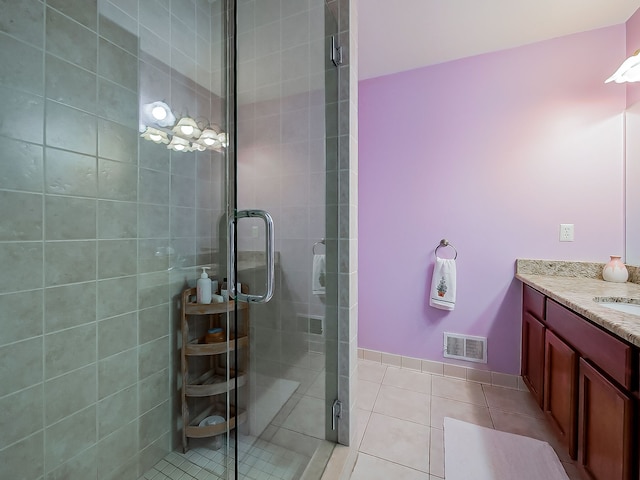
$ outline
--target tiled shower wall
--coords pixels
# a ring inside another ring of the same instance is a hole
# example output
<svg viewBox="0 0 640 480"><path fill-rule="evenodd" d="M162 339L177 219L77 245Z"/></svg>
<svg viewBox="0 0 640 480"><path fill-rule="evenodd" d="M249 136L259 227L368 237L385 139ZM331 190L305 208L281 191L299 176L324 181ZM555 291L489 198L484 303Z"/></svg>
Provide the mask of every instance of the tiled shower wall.
<svg viewBox="0 0 640 480"><path fill-rule="evenodd" d="M345 445L354 445L357 432L355 415L357 374L358 287L358 215L358 116L357 112L358 98L358 51L357 39L358 17L357 10L358 0L328 0L328 4L338 19L340 43L344 50L343 62L340 66L338 108L339 123L338 128L338 252L339 259L338 270L338 396L343 404L343 414L339 424L338 441ZM355 461L355 449L351 449L350 462ZM350 472L348 465L346 471Z"/></svg>
<svg viewBox="0 0 640 480"><path fill-rule="evenodd" d="M177 114L184 113L220 121L220 76L221 19L208 1L178 0L103 1L91 0L3 0L0 5L0 96L3 106L0 117L0 301L0 477L15 479L134 479L171 449L176 416L176 296L188 281L196 280L195 264L209 264L216 255L217 227L212 228L223 210L223 168L220 154L175 153L138 137L138 101L165 100Z"/></svg>

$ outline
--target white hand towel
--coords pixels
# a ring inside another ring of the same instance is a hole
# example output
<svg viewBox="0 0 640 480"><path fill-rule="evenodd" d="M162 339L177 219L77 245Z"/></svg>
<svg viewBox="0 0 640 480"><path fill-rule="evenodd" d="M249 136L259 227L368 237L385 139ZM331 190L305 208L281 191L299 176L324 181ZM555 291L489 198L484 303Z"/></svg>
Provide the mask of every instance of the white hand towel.
<svg viewBox="0 0 640 480"><path fill-rule="evenodd" d="M313 256L312 275L312 293L315 295L324 295L326 290L325 288L326 282L326 275L325 254L316 254Z"/></svg>
<svg viewBox="0 0 640 480"><path fill-rule="evenodd" d="M445 310L454 310L456 299L456 264L454 259L443 259L436 256L436 263L434 268L430 293L430 306Z"/></svg>

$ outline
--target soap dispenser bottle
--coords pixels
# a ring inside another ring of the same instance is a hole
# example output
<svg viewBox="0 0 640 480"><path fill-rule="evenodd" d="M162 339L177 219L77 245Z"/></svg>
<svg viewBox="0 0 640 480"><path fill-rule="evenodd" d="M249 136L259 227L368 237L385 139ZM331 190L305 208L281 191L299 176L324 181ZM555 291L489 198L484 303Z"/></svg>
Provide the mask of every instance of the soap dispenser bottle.
<svg viewBox="0 0 640 480"><path fill-rule="evenodd" d="M211 288L211 281L205 271L211 267L201 267L203 271L199 278L197 282L197 303L202 304L210 304L212 299Z"/></svg>

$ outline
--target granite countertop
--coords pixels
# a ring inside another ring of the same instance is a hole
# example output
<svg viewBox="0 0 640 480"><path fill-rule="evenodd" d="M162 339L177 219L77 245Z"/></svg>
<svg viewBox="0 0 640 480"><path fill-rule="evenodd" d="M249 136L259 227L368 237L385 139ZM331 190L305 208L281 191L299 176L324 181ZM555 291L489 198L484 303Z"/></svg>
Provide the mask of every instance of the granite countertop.
<svg viewBox="0 0 640 480"><path fill-rule="evenodd" d="M636 315L617 311L600 305L594 301L594 297L620 297L640 299L640 284L631 282L621 283L614 283L603 281L600 273L604 264L598 264L582 262L562 262L527 260L517 260L516 278L556 301L620 337L635 345L640 347L640 315ZM630 278L636 280L637 276L634 267L630 267Z"/></svg>

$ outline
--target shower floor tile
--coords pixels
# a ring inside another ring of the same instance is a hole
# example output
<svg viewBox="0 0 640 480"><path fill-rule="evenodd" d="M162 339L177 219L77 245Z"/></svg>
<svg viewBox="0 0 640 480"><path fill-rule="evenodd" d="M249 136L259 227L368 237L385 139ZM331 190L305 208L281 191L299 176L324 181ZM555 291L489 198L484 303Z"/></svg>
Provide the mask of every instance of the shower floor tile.
<svg viewBox="0 0 640 480"><path fill-rule="evenodd" d="M245 437L239 441L240 463L239 470L241 478L251 480L294 480L300 478L310 459L306 456L263 440L250 437ZM186 454L171 452L162 459L150 470L143 475L139 480L218 480L226 478L225 448L214 450L205 446L194 446ZM229 478L233 478L234 452L230 452L230 465L231 469Z"/></svg>

